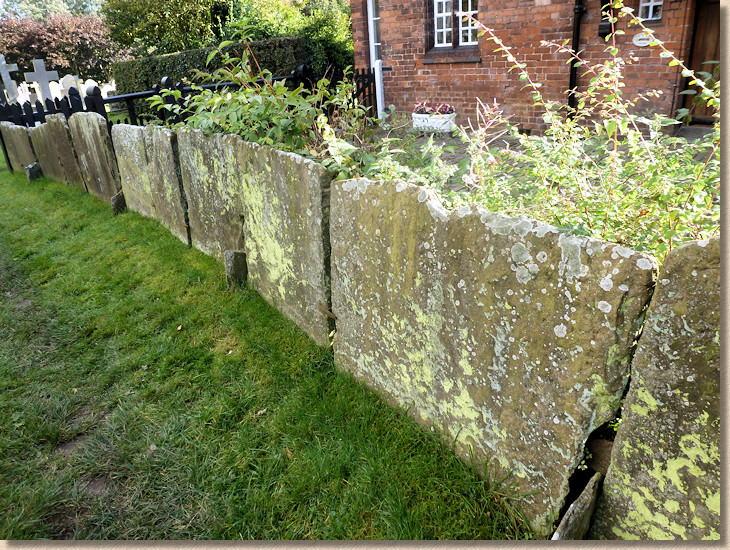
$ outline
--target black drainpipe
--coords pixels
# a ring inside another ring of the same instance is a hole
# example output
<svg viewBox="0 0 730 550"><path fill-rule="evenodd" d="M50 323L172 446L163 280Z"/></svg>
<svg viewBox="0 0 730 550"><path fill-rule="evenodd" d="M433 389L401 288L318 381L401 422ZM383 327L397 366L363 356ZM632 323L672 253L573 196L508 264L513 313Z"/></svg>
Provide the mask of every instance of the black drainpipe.
<svg viewBox="0 0 730 550"><path fill-rule="evenodd" d="M581 18L585 14L586 10L582 0L575 0L575 4L573 10L574 14L572 44L572 50L577 53L579 51L580 33ZM578 68L573 61L570 65L569 91L568 104L571 108L575 108L576 101L574 92L577 86L577 72Z"/></svg>

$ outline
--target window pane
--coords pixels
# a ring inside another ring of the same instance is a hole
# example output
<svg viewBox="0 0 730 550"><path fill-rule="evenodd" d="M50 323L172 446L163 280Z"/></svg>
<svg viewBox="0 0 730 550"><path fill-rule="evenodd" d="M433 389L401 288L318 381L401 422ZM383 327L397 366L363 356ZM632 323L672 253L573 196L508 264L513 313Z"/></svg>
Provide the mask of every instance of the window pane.
<svg viewBox="0 0 730 550"><path fill-rule="evenodd" d="M442 18L438 18L436 21L436 29L438 30L442 30L443 28L443 24L444 22Z"/></svg>
<svg viewBox="0 0 730 550"><path fill-rule="evenodd" d="M475 11L475 13L478 9L477 4L477 0L471 0L471 11Z"/></svg>
<svg viewBox="0 0 730 550"><path fill-rule="evenodd" d="M446 37L445 42L447 43L451 43L452 39L452 34L450 30L446 32Z"/></svg>
<svg viewBox="0 0 730 550"><path fill-rule="evenodd" d="M451 8L451 0L446 0L444 3L444 11L445 13L449 13L452 11Z"/></svg>
<svg viewBox="0 0 730 550"><path fill-rule="evenodd" d="M654 9L653 19L659 19L661 18L662 10L662 6L655 6Z"/></svg>
<svg viewBox="0 0 730 550"><path fill-rule="evenodd" d="M639 18L643 19L647 19L649 14L649 6L641 6L640 9L639 14Z"/></svg>
<svg viewBox="0 0 730 550"><path fill-rule="evenodd" d="M461 0L461 11L465 12L468 11L469 11L469 0Z"/></svg>

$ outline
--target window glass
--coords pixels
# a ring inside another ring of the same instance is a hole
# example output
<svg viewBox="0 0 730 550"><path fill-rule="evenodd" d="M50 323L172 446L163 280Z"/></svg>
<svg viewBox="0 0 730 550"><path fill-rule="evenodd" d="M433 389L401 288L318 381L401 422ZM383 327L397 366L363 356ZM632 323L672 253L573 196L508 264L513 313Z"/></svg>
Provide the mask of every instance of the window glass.
<svg viewBox="0 0 730 550"><path fill-rule="evenodd" d="M452 0L434 0L434 47L449 47L453 45L452 41L454 34L459 38L459 45L477 45L478 24L463 16L470 15L476 18L478 12L477 5L477 0L455 0L453 7L459 15L455 20L452 16Z"/></svg>
<svg viewBox="0 0 730 550"><path fill-rule="evenodd" d="M466 16L468 15L475 18L477 17L477 0L461 0L462 10L462 14L459 18L460 44L465 45L475 45L479 42L477 40L478 30L478 25Z"/></svg>
<svg viewBox="0 0 730 550"><path fill-rule="evenodd" d="M646 20L656 20L661 19L662 14L663 0L640 0L639 9L639 18Z"/></svg>
<svg viewBox="0 0 730 550"><path fill-rule="evenodd" d="M451 31L452 27L451 16L451 0L435 0L434 7L435 39L435 47L447 47L452 45L452 40Z"/></svg>

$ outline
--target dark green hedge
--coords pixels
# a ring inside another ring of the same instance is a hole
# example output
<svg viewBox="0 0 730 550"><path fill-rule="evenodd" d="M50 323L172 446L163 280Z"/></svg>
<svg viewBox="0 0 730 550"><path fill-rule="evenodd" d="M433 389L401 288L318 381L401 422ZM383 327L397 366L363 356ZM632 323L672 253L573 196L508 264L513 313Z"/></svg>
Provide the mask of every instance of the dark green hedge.
<svg viewBox="0 0 730 550"><path fill-rule="evenodd" d="M152 85L159 84L163 77L170 76L176 83L184 78L193 79L192 69L208 71L218 68L213 66L220 56L215 57L210 66L206 68L206 60L213 48L202 48L192 50L116 63L112 67L112 75L116 83L116 90L118 95L151 89ZM249 43L252 51L261 68L269 70L275 76L288 75L297 65L310 61L312 49L308 39L304 37L282 37ZM237 44L229 47L235 51L241 52L242 44Z"/></svg>

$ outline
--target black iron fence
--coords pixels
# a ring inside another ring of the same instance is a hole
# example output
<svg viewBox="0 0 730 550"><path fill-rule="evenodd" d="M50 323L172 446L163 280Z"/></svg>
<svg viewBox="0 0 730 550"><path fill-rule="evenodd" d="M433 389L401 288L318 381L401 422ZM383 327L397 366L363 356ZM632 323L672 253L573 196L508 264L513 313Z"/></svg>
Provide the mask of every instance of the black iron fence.
<svg viewBox="0 0 730 550"><path fill-rule="evenodd" d="M49 99L42 103L39 99L33 104L27 102L22 105L0 103L0 121L8 121L18 125L29 127L45 122L46 117L53 114L62 113L68 118L71 114L79 112L95 112L103 116L107 121L109 128L115 123L125 123L140 126L154 117L144 107L145 100L159 94L166 89L178 89L185 95L195 90L191 87L187 87L180 83L174 84L170 78L164 77L160 85L155 86L150 90L103 98L99 86L90 86L86 91L86 96L82 99L79 91L74 87L70 88L67 97L53 100ZM295 70L291 75L271 78L275 81L285 81L295 87L302 83L310 84L302 70ZM219 89L227 87L238 87L237 83L226 82L200 86L204 89ZM171 116L175 118L174 114L162 110L159 117L164 121ZM107 105L124 107L120 109L107 109ZM109 117L109 113L121 116Z"/></svg>
<svg viewBox="0 0 730 550"><path fill-rule="evenodd" d="M166 89L175 89L181 91L183 96L194 91L192 87L185 86L180 83L173 83L172 79L166 77L150 90L108 97L103 97L98 86L90 86L86 91L86 96L82 98L80 92L75 88L69 89L68 96L60 99L47 99L43 102L38 100L33 104L27 102L21 105L16 103L10 104L0 103L0 121L8 121L18 125L29 127L45 122L46 117L53 114L62 113L67 119L72 114L78 112L95 112L103 116L107 121L110 130L113 124L122 123L141 126L155 117L145 104L147 99L159 94ZM357 69L353 75L355 84L355 96L367 107L375 107L375 77L372 69ZM288 85L296 87L302 84L311 89L313 83L311 73L307 66L299 66L288 76L273 77L272 81L286 81ZM225 82L213 84L202 85L202 89L219 89L227 87L238 87L237 83ZM171 116L174 122L180 121L175 114L165 110L161 110L158 117L164 122ZM174 102L171 96L167 101ZM259 79L258 83L265 82Z"/></svg>
<svg viewBox="0 0 730 550"><path fill-rule="evenodd" d="M375 73L373 68L360 68L355 70L354 76L355 88L355 95L364 106L376 109Z"/></svg>
<svg viewBox="0 0 730 550"><path fill-rule="evenodd" d="M186 95L194 91L192 87L185 86L181 83L175 83L168 77L164 77L161 82L150 90L108 97L103 97L99 86L90 86L86 91L86 96L82 98L79 90L73 87L68 91L68 96L59 99L31 102L6 104L0 101L0 121L7 121L20 126L33 127L44 122L49 115L61 113L68 119L72 114L79 112L96 112L106 119L109 133L113 124L124 123L134 125L142 125L156 118L164 121L179 122L180 118L175 113L161 109L157 115L153 114L146 100L161 93L164 89L174 89L182 91L181 106ZM354 72L355 96L365 107L376 108L375 77L373 69L358 69ZM305 65L300 65L288 76L273 77L272 81L286 81L287 85L297 87L302 84L310 89L314 86L314 79L310 69ZM238 87L237 83L226 82L199 86L205 89L219 89L229 87ZM5 145L0 134L0 144L5 154ZM175 101L171 95L166 100L171 103ZM6 164L10 165L6 154ZM258 83L265 82L259 79Z"/></svg>

